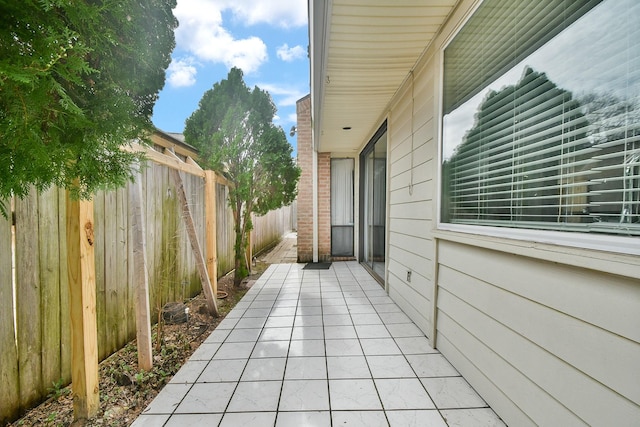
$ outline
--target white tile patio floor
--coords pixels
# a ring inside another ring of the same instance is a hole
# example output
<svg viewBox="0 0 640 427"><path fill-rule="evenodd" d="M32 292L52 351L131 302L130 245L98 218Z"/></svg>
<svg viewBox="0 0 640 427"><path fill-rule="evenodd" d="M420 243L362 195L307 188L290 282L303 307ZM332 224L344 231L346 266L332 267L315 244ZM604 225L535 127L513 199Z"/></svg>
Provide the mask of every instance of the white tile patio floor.
<svg viewBox="0 0 640 427"><path fill-rule="evenodd" d="M303 270L304 264L274 264L267 270L136 421L133 426L252 426L300 427L305 426L399 426L504 426L501 420L440 353L430 347L425 336L387 295L380 285L356 262L332 263L330 270Z"/></svg>

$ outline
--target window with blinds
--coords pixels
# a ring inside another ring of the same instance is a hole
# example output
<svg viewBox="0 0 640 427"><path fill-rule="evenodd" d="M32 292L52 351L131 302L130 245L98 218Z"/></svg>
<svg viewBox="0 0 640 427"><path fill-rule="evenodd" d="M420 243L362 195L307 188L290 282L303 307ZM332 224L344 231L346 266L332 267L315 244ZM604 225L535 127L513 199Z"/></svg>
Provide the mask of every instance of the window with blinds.
<svg viewBox="0 0 640 427"><path fill-rule="evenodd" d="M444 51L444 104L441 220L448 223L602 233L635 236L640 235L640 25L640 2L633 0L576 1L572 0L541 0L534 2L511 0L486 0Z"/></svg>

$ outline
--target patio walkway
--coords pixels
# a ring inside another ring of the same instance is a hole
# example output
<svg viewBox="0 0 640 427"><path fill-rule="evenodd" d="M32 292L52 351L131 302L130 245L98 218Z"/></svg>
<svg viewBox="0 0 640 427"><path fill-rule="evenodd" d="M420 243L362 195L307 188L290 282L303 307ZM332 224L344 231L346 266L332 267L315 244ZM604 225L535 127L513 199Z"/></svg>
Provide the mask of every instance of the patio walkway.
<svg viewBox="0 0 640 427"><path fill-rule="evenodd" d="M440 353L432 349L422 333L387 295L377 282L356 262L333 263L329 270L303 270L304 264L276 264L268 269L136 421L133 426L277 426L368 426L504 426L496 415Z"/></svg>
<svg viewBox="0 0 640 427"><path fill-rule="evenodd" d="M282 240L274 248L262 255L258 256L260 260L268 264L289 263L297 263L297 232L291 231L283 236Z"/></svg>

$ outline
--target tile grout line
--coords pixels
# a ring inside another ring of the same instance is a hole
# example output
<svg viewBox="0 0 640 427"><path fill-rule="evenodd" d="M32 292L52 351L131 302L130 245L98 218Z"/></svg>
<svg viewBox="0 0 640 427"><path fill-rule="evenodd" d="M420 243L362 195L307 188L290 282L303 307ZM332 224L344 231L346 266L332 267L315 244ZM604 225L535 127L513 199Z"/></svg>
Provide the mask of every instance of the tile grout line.
<svg viewBox="0 0 640 427"><path fill-rule="evenodd" d="M239 377L222 414L222 416L218 424L219 427L224 420L229 408L231 402L240 384L243 375L249 363L249 362L264 328L264 325L263 325L260 333L256 339L252 348L252 349L247 358L247 361ZM256 293L256 295L252 298L251 303L247 309L249 309L258 296L264 289L269 279L273 275L273 271L268 278L266 278L264 283L260 285L260 289ZM245 294L242 299L246 297L247 293L251 291L256 284L254 284ZM231 333L223 340L223 344L228 338ZM236 330L237 323L232 329L232 331ZM219 350L218 349L212 358L213 359ZM244 318L244 312L240 319ZM267 317L268 320L268 314ZM266 319L265 322L266 325Z"/></svg>
<svg viewBox="0 0 640 427"><path fill-rule="evenodd" d="M302 282L300 282L298 293L298 298L296 304L296 309L294 312L294 319L292 325L288 343L287 350L285 357L285 364L284 369L282 375L282 380L280 389L280 393L278 399L276 407L275 412L274 426L278 425L277 424L280 412L280 403L282 398L282 394L285 380L287 367L289 359L289 355L293 333L295 322L295 314L297 310L299 303L300 294L300 290ZM279 290L278 297L282 292L282 290L291 270L290 266L281 285ZM277 302L277 296L276 299Z"/></svg>
<svg viewBox="0 0 640 427"><path fill-rule="evenodd" d="M391 424L388 418L386 409L377 386L369 361L366 355L357 329L354 322L351 311L347 304L348 313L354 326L354 330L358 339L358 343L362 351L364 359L368 369L371 376L371 380L373 384L377 394L383 414L388 426L392 425ZM354 276L354 278L359 287L369 302L373 309L377 313L375 307L362 287L359 280ZM384 326L384 321L380 319L383 323ZM389 331L387 331L391 335ZM385 327L386 330L386 324Z"/></svg>

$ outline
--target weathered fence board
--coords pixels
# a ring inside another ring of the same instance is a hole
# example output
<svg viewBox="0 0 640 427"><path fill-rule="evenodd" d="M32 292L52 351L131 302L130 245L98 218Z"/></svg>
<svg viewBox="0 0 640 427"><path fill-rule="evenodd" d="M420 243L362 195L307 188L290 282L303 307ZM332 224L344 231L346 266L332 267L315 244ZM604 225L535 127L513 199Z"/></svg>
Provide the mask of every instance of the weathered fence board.
<svg viewBox="0 0 640 427"><path fill-rule="evenodd" d="M234 242L233 215L228 203L228 188L221 184L216 184L217 188L216 190L217 228L216 232L217 236L218 268L218 275L221 276L234 269Z"/></svg>
<svg viewBox="0 0 640 427"><path fill-rule="evenodd" d="M105 239L105 220L104 215L99 214L105 210L105 195L103 191L99 191L93 196L94 212L94 233L95 241L94 245L95 263L96 287L96 316L98 325L105 325L107 321L107 315L105 279L106 270L104 261L105 257L105 249L104 245ZM101 360L108 354L107 335L107 328L98 328L98 356Z"/></svg>
<svg viewBox="0 0 640 427"><path fill-rule="evenodd" d="M39 239L39 264L42 308L42 382L45 387L50 387L61 380L61 350L59 345L61 341L61 321L60 290L61 286L59 272L60 260L59 242L60 238L58 226L58 188L51 188L38 194L38 235L48 237L44 239Z"/></svg>
<svg viewBox="0 0 640 427"><path fill-rule="evenodd" d="M255 255L271 247L279 241L283 234L291 230L290 207L284 207L270 212L263 216L254 216L252 220L253 224L252 237L252 253Z"/></svg>
<svg viewBox="0 0 640 427"><path fill-rule="evenodd" d="M12 233L11 218L5 218L0 215L0 396L2 396L2 404L0 404L0 426L16 417L20 409L18 366L13 313L14 307L12 269ZM11 203L7 199L5 206L10 213Z"/></svg>
<svg viewBox="0 0 640 427"><path fill-rule="evenodd" d="M115 281L117 292L115 314L116 324L115 326L117 339L116 344L117 348L120 348L129 341L132 335L130 332L128 320L129 308L132 304L130 298L128 282L129 260L129 254L127 246L127 232L129 212L128 207L128 194L127 187L119 189L116 193L116 226L114 239L115 247Z"/></svg>
<svg viewBox="0 0 640 427"><path fill-rule="evenodd" d="M18 353L20 380L20 401L23 408L29 407L38 401L43 395L45 390L41 375L42 363L41 357L42 351L42 307L40 273L38 259L39 250L38 217L38 198L36 190L32 190L22 199L16 200L16 269L17 331Z"/></svg>
<svg viewBox="0 0 640 427"><path fill-rule="evenodd" d="M119 287L117 283L116 248L116 228L117 216L116 191L105 192L104 221L104 253L105 273L104 277L106 317L106 324L110 325L106 332L106 341L104 347L106 351L105 356L114 352L119 348L118 343L117 331L118 325L118 297Z"/></svg>
<svg viewBox="0 0 640 427"><path fill-rule="evenodd" d="M59 267L60 287L60 310L61 340L60 344L61 360L61 378L66 385L71 379L71 318L69 314L70 306L70 290L68 276L68 268L66 256L67 252L67 242L66 237L67 233L66 216L66 192L62 190L58 190L58 223L59 237L60 263Z"/></svg>

